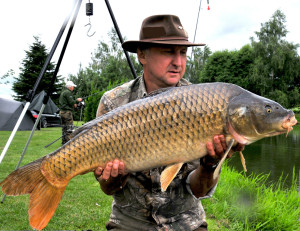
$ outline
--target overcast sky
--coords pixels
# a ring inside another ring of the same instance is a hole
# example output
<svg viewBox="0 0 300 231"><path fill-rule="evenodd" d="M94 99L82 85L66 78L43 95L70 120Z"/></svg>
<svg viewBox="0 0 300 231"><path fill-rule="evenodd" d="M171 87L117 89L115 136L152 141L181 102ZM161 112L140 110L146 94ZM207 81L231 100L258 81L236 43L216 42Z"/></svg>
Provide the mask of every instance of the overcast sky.
<svg viewBox="0 0 300 231"><path fill-rule="evenodd" d="M156 14L174 14L179 16L183 25L188 33L191 41L193 41L200 1L201 7L195 42L202 42L207 44L212 51L229 49L228 50L239 49L250 42L249 37L255 36L254 32L260 30L261 24L267 22L278 8L286 15L288 34L286 40L295 43L300 43L300 32L298 24L300 20L300 0L209 0L209 11L207 0L132 0L109 0L110 4L122 34L128 40L137 40L142 20L148 16ZM41 41L50 51L61 27L73 4L73 0L16 0L12 1L2 1L0 9L1 32L0 47L0 76L4 75L10 68L18 74L21 63L25 56L25 52L34 41L33 36L39 36ZM80 62L84 68L90 63L91 54L96 48L99 40L107 40L107 34L113 26L111 18L104 0L90 0L94 5L94 15L90 17L92 26L90 32L97 32L91 37L87 36L88 27L84 27L90 19L85 15L85 5L89 0L83 0L73 32L58 74L66 77L70 74L77 74ZM0 97L11 98L12 93L10 84L0 84ZM57 62L65 36L63 37L52 60Z"/></svg>

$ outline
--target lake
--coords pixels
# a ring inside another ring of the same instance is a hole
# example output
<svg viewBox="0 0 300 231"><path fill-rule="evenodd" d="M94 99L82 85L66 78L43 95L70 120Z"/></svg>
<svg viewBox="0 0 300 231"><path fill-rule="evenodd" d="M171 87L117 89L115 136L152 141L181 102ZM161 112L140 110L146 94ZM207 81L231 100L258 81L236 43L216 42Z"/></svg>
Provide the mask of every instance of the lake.
<svg viewBox="0 0 300 231"><path fill-rule="evenodd" d="M293 172L293 167L295 167L295 172L298 180L299 179L300 165L300 126L296 125L293 129L288 135L284 134L277 136L265 138L245 147L245 149L243 152L246 162L247 170L247 175L254 173L255 175L260 174L270 174L267 182L277 182L281 175L286 179L285 186L288 187L291 185ZM228 163L229 166L233 166L237 171L244 171L241 163L239 154L235 153Z"/></svg>

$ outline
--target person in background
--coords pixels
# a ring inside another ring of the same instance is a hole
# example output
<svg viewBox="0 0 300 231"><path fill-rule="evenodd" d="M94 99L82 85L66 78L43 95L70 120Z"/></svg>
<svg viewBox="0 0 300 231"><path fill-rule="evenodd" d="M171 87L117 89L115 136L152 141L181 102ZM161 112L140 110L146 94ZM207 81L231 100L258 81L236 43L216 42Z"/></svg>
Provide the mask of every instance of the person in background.
<svg viewBox="0 0 300 231"><path fill-rule="evenodd" d="M109 161L103 170L100 166L95 170L94 174L103 192L113 196L112 212L109 221L106 225L107 230L112 230L167 231L190 231L194 230L201 231L207 230L207 224L205 218L205 213L201 203L201 200L212 196L216 189L218 179L213 180L213 173L218 163L227 148L224 136L216 134L212 142L208 142L206 146L208 155L199 160L184 164L165 192L161 192L160 177L164 167L152 169L147 171L125 174L126 167L122 161L117 159ZM143 21L140 32L140 40L134 41L127 41L121 45L126 50L137 54L138 59L143 67L143 75L133 80L105 93L101 99L98 107L97 116L100 116L122 105L144 97L163 88L184 86L190 84L187 80L183 79L187 60L187 48L191 46L203 46L204 44L189 43L187 34L177 16L173 15L155 15L147 18ZM230 156L236 151L242 150L245 146L238 144L236 148L230 151Z"/></svg>
<svg viewBox="0 0 300 231"><path fill-rule="evenodd" d="M72 92L76 86L72 81L68 81L66 84L66 89L63 90L59 98L60 110L59 114L60 114L62 122L62 145L66 143L70 140L70 137L69 137L73 130L73 115L72 111L77 107L77 102L81 102L83 98L79 98L75 99Z"/></svg>

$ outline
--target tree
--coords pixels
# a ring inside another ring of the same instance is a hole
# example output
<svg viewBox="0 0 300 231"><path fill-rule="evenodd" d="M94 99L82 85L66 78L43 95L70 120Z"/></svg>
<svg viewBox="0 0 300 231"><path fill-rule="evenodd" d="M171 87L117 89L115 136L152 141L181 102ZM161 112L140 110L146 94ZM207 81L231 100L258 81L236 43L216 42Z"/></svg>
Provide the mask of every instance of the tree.
<svg viewBox="0 0 300 231"><path fill-rule="evenodd" d="M98 47L92 55L91 60L88 67L83 69L80 66L79 72L75 75L71 75L70 78L77 85L76 92L76 97L86 97L93 94L93 100L89 97L86 101L85 117L85 121L95 118L95 113L97 109L99 103L99 99L105 91L110 89L113 87L121 84L128 81L134 78L132 74L129 67L122 48L121 47L116 31L113 28L108 34L110 40L109 44L103 41L99 41ZM135 57L131 55L130 57L133 64L138 75L142 73L142 67L136 61Z"/></svg>
<svg viewBox="0 0 300 231"><path fill-rule="evenodd" d="M191 57L188 57L188 59L185 77L187 79L191 82L194 83L199 83L200 81L200 76L208 59L212 52L208 46L205 46L203 49L198 47L193 47Z"/></svg>
<svg viewBox="0 0 300 231"><path fill-rule="evenodd" d="M249 83L247 80L249 76L249 72L253 63L253 50L250 45L246 45L239 50L230 51L226 50L214 52L211 56L209 56L205 65L201 73L199 78L200 82L224 82L233 83L245 88L249 88Z"/></svg>
<svg viewBox="0 0 300 231"><path fill-rule="evenodd" d="M48 53L45 46L41 42L37 36L34 36L35 42L30 46L28 51L25 51L26 55L22 62L22 66L19 68L20 72L19 77L15 77L15 81L12 88L17 94L13 98L19 101L24 101L29 90L33 89L35 83L38 78L42 68L48 56ZM36 94L43 90L47 90L50 84L55 68L55 64L52 62L50 62L44 75L38 87L37 86ZM53 92L57 93L61 90L62 86L60 77L58 77L58 82L57 80L53 87ZM54 94L52 98L54 102L58 103L57 102L58 94Z"/></svg>
<svg viewBox="0 0 300 231"><path fill-rule="evenodd" d="M285 92L294 91L295 85L299 87L299 79L300 71L299 67L300 61L297 52L298 44L290 43L284 40L288 32L285 25L286 21L285 15L279 10L277 9L268 22L261 24L261 28L260 31L255 33L259 41L256 42L252 36L251 40L251 44L254 50L255 60L250 78L255 87L254 91L259 94L272 98L276 101L279 92ZM293 100L288 97L288 100L282 100L283 105L287 107L290 106L295 106L290 104ZM286 97L280 97L280 99L284 99Z"/></svg>

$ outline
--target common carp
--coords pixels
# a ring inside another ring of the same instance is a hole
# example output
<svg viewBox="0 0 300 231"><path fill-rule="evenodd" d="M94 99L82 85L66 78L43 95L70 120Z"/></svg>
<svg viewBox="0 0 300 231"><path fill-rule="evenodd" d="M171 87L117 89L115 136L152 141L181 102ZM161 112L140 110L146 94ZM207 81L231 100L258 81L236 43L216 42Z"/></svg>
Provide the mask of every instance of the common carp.
<svg viewBox="0 0 300 231"><path fill-rule="evenodd" d="M29 207L28 211L30 224L33 228L41 230L46 226L53 215L68 183L75 176L92 171L99 166L104 167L108 161L116 159L123 161L128 172L140 171L162 166L167 166L161 180L162 189L165 190L177 171L168 171L173 167L178 170L184 162L188 162L205 156L207 152L205 144L218 134L224 134L228 143L233 141L247 145L265 137L288 133L297 122L293 111L285 109L278 103L252 93L234 84L220 83L208 83L172 88L168 89L161 93L132 102L117 108L91 121L75 131L74 138L57 150L14 171L0 183L5 194L10 195L30 194Z"/></svg>

